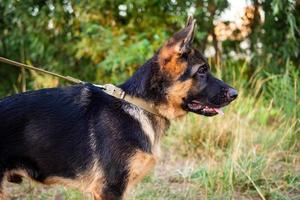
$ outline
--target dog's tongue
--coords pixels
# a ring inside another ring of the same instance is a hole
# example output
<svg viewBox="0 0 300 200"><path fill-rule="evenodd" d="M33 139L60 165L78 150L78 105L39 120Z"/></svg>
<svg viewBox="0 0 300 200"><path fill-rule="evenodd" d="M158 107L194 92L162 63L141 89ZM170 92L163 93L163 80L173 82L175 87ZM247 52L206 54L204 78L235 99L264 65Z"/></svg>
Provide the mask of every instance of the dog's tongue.
<svg viewBox="0 0 300 200"><path fill-rule="evenodd" d="M214 111L221 115L224 115L224 112L220 109L222 108L214 108Z"/></svg>

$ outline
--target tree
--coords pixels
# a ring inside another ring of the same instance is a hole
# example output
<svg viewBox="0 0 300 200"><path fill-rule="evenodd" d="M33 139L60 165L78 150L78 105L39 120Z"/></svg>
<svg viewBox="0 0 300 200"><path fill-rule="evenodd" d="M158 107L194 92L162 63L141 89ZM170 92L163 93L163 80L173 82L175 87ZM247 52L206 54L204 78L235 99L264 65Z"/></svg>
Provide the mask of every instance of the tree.
<svg viewBox="0 0 300 200"><path fill-rule="evenodd" d="M254 65L261 63L268 66L270 71L284 71L284 66L290 61L299 67L300 62L299 58L300 54L300 4L293 0L286 1L272 0L266 0L261 3L255 0L253 0L253 3L257 9L261 9L264 13L264 19L263 23L259 24L256 22L253 23L252 32L249 36L251 43L251 50L254 55L251 63ZM255 21L259 16L259 12L255 12Z"/></svg>

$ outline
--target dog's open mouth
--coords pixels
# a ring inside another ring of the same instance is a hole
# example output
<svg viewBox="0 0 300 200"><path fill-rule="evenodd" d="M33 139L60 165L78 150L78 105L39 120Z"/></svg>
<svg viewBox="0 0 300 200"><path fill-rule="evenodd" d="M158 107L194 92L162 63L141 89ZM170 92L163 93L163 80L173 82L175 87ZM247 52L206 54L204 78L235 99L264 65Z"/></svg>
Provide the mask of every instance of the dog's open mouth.
<svg viewBox="0 0 300 200"><path fill-rule="evenodd" d="M216 114L224 115L224 114L220 107L213 107L208 105L204 105L198 101L194 100L190 103L188 103L188 105L189 109L190 109L194 112L204 115L209 116L218 115Z"/></svg>

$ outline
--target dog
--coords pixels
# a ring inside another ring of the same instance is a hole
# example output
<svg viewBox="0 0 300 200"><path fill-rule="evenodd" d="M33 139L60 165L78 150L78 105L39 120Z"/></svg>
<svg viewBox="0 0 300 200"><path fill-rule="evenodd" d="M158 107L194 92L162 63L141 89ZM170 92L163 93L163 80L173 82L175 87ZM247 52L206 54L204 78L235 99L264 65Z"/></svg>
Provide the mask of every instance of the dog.
<svg viewBox="0 0 300 200"><path fill-rule="evenodd" d="M157 115L149 112L140 107L109 95L100 88L92 84L80 84L59 88L44 89L22 93L7 97L0 101L0 185L6 179L11 182L20 183L23 177L28 177L33 180L46 185L59 184L76 188L83 192L88 192L92 194L95 200L120 200L124 198L126 191L137 183L154 167L159 155L159 144L161 138L169 127L169 121L183 116L190 112L206 116L212 116L222 113L221 108L233 101L239 95L236 90L213 76L210 72L210 67L203 55L192 46L195 33L196 21L190 16L186 25L183 29L176 33L156 52L154 56L138 69L136 73L123 84L119 86L127 94L142 100L156 109ZM0 187L0 199L5 199L4 190Z"/></svg>

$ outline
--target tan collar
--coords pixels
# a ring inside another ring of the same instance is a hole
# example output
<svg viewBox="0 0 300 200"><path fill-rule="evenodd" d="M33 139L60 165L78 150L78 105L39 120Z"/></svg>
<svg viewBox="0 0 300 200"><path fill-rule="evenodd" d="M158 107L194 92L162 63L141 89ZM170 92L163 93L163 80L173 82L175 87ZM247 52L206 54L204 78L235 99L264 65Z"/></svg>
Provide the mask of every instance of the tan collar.
<svg viewBox="0 0 300 200"><path fill-rule="evenodd" d="M157 110L152 103L150 103L140 98L135 97L128 94L126 94L126 92L120 88L112 84L98 85L93 84L95 85L95 86L100 88L106 93L109 95L119 99L121 99L127 102L137 106L151 113L156 115L161 116Z"/></svg>

